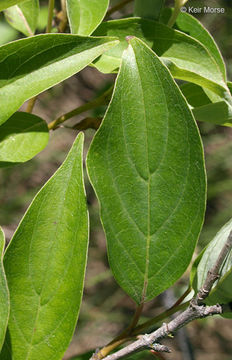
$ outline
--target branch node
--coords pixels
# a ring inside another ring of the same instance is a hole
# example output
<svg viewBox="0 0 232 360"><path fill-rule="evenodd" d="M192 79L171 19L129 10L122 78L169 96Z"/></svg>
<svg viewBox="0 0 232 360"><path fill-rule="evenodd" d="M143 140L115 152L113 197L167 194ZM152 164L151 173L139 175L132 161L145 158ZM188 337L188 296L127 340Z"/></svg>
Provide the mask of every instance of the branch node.
<svg viewBox="0 0 232 360"><path fill-rule="evenodd" d="M171 353L171 351L167 346L159 344L160 343L152 343L154 344L150 345L150 348L156 352L162 352Z"/></svg>

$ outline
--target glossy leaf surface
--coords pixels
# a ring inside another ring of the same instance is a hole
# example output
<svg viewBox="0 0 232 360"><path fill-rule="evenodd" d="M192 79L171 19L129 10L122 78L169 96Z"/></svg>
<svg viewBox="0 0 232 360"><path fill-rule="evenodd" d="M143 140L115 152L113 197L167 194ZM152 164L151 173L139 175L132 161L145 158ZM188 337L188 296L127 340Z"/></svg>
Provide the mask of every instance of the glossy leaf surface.
<svg viewBox="0 0 232 360"><path fill-rule="evenodd" d="M26 0L0 0L0 11L4 10L12 6L22 2Z"/></svg>
<svg viewBox="0 0 232 360"><path fill-rule="evenodd" d="M67 12L69 20L71 31L73 34L86 35L90 35L102 21L106 13L107 9L109 5L109 0L66 0L67 8Z"/></svg>
<svg viewBox="0 0 232 360"><path fill-rule="evenodd" d="M1 350L4 340L7 326L10 308L9 298L9 294L5 272L3 266L3 255L5 244L5 237L3 231L0 226L0 254L1 258L0 263L0 350Z"/></svg>
<svg viewBox="0 0 232 360"><path fill-rule="evenodd" d="M174 28L183 32L197 40L206 47L206 48L215 60L220 70L223 75L224 79L226 79L226 71L224 62L222 56L218 47L215 41L206 28L193 16L187 13L180 12L177 18L175 23ZM173 10L169 8L165 8L162 13L162 19L166 25L170 17Z"/></svg>
<svg viewBox="0 0 232 360"><path fill-rule="evenodd" d="M40 191L33 201L17 229L5 254L4 262L10 294L11 308L8 328L9 333L3 350L10 349L12 359L23 360L32 360L39 359L48 360L55 359L60 360L72 337L75 327L82 297L85 270L88 239L88 220L83 182L82 161L83 133L76 140L64 163ZM0 359L6 359L1 354Z"/></svg>
<svg viewBox="0 0 232 360"><path fill-rule="evenodd" d="M195 291L199 290L203 285L207 275L207 273L214 265L220 253L222 248L226 241L232 228L232 220L230 220L216 235L203 252L199 257L200 261L196 258L196 265L193 266L192 272L194 273L193 286ZM209 295L206 300L206 303L209 304L224 303L225 304L232 301L232 289L231 285L232 281L232 251L231 249L228 255L220 270L220 278L215 284Z"/></svg>
<svg viewBox="0 0 232 360"><path fill-rule="evenodd" d="M0 124L7 120L25 101L71 76L86 66L102 53L118 42L108 38L98 38L80 37L76 35L64 34L45 34L19 40L9 44L3 45L0 49L0 101L1 105Z"/></svg>
<svg viewBox="0 0 232 360"><path fill-rule="evenodd" d="M5 165L14 165L14 163L19 163L27 161L34 157L34 156L45 148L48 142L49 138L49 134L47 125L45 121L37 116L27 113L21 112L17 112L13 114L7 122L0 126L0 167L4 167L4 163L8 163Z"/></svg>
<svg viewBox="0 0 232 360"><path fill-rule="evenodd" d="M21 32L26 36L30 36L34 35L36 29L38 17L39 15L39 1L37 0L27 0L29 1L24 1L24 2L9 8L4 12L6 18L10 25Z"/></svg>
<svg viewBox="0 0 232 360"><path fill-rule="evenodd" d="M130 19L115 20L102 23L94 33L94 35L117 36L120 40L120 44L106 53L95 61L94 65L101 71L106 72L111 72L120 66L122 53L127 46L126 36L135 36L141 39L150 47L154 50L157 55L161 57L170 70L173 76L179 79L186 80L208 88L215 92L219 95L223 97L228 90L221 73L214 59L200 42L187 35L157 22L138 18L128 18Z"/></svg>
<svg viewBox="0 0 232 360"><path fill-rule="evenodd" d="M88 154L87 166L89 175L101 205L101 216L107 239L109 260L114 276L120 285L137 303L150 300L174 283L184 272L190 261L203 220L205 205L205 175L201 141L194 120L186 102L167 69L150 49L138 39L131 39L129 48L124 52L122 66L118 76L112 101L101 126L94 139Z"/></svg>

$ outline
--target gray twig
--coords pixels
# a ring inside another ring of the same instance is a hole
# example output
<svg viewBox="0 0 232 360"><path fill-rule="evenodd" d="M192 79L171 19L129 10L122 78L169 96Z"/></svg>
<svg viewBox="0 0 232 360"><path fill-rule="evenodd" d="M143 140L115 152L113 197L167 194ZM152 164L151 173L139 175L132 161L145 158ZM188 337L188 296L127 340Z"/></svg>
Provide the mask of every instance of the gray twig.
<svg viewBox="0 0 232 360"><path fill-rule="evenodd" d="M226 242L221 251L215 264L209 272L208 271L207 277L203 286L199 291L195 298L192 299L188 308L167 324L163 324L160 328L151 333L140 336L138 340L128 345L122 349L112 354L105 357L104 360L117 360L128 356L136 352L152 348L159 352L170 352L170 350L165 346L159 344L160 340L171 335L179 329L196 319L203 318L217 314L223 314L224 306L219 304L210 306L207 306L201 303L208 295L214 283L218 278L219 271L228 252L232 247L232 231L231 231Z"/></svg>

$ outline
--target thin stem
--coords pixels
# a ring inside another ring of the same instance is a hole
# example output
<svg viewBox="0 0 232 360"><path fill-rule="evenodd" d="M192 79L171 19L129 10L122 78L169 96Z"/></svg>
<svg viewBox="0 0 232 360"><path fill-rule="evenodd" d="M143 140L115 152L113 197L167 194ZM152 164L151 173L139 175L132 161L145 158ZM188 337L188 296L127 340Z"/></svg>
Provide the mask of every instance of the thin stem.
<svg viewBox="0 0 232 360"><path fill-rule="evenodd" d="M173 306L167 310L153 318L149 320L138 326L133 330L132 335L136 335L140 334L144 331L162 321L168 317L172 315L181 310L183 310L187 308L189 304L189 302L185 302L187 303L184 303L174 307Z"/></svg>
<svg viewBox="0 0 232 360"><path fill-rule="evenodd" d="M167 26L172 27L175 23L178 16L180 12L181 8L188 0L175 0L175 3L174 10L168 22Z"/></svg>
<svg viewBox="0 0 232 360"><path fill-rule="evenodd" d="M58 27L58 31L61 33L64 33L67 25L67 15L66 4L66 0L61 0L61 19Z"/></svg>
<svg viewBox="0 0 232 360"><path fill-rule="evenodd" d="M141 315L144 303L139 304L136 309L133 317L131 322L127 328L109 343L100 350L100 351L93 355L92 360L95 359L101 359L108 355L108 354L119 346L128 341L131 339L134 339L134 336L130 337L133 330L137 324Z"/></svg>
<svg viewBox="0 0 232 360"><path fill-rule="evenodd" d="M66 121L71 118L87 111L95 108L108 102L111 95L112 94L113 86L97 98L69 112L64 114L48 124L49 131L50 130L55 130L58 126Z"/></svg>
<svg viewBox="0 0 232 360"><path fill-rule="evenodd" d="M129 3L133 1L131 0L124 0L122 1L116 5L112 7L107 11L106 16L109 16L115 12L119 10Z"/></svg>
<svg viewBox="0 0 232 360"><path fill-rule="evenodd" d="M29 100L27 104L26 112L31 113L34 107L37 97L36 95L35 97L34 97L30 99Z"/></svg>
<svg viewBox="0 0 232 360"><path fill-rule="evenodd" d="M169 310L174 308L176 307L183 302L183 301L192 290L192 288L190 285L185 292L180 297Z"/></svg>
<svg viewBox="0 0 232 360"><path fill-rule="evenodd" d="M53 14L54 7L55 1L56 0L49 0L48 11L48 18L46 30L46 33L50 33L52 28Z"/></svg>
<svg viewBox="0 0 232 360"><path fill-rule="evenodd" d="M47 22L46 33L50 33L51 32L53 16L53 12L55 0L49 0L48 11L48 18ZM35 103L37 99L38 95L37 95L30 99L29 99L26 110L27 111L25 112L32 113Z"/></svg>

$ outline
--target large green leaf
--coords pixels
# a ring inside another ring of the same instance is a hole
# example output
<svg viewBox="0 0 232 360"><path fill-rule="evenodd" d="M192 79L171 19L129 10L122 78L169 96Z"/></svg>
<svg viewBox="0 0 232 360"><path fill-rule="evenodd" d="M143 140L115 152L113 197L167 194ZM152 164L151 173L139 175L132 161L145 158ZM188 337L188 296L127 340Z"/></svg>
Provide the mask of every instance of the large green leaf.
<svg viewBox="0 0 232 360"><path fill-rule="evenodd" d="M4 10L14 5L23 2L21 1L26 1L24 0L0 0L0 11Z"/></svg>
<svg viewBox="0 0 232 360"><path fill-rule="evenodd" d="M6 252L4 260L5 269L10 293L11 307L8 329L9 335L5 343L3 354L6 349L11 349L12 359L23 360L48 359L60 360L71 339L76 323L82 296L85 270L88 239L88 220L83 182L82 159L83 133L77 139L64 163L36 196L16 231ZM0 359L5 359L4 355L0 355Z"/></svg>
<svg viewBox="0 0 232 360"><path fill-rule="evenodd" d="M12 43L4 45L0 47L0 101L1 105L0 120L0 124L7 120L25 101L71 76L86 66L102 53L118 43L110 38L93 38L67 34L44 34L16 41Z"/></svg>
<svg viewBox="0 0 232 360"><path fill-rule="evenodd" d="M4 340L7 326L10 308L9 297L9 293L6 279L5 272L3 266L3 255L5 243L5 241L4 234L0 226L0 258L1 256L0 263L0 350L1 350Z"/></svg>
<svg viewBox="0 0 232 360"><path fill-rule="evenodd" d="M71 31L73 34L86 35L90 35L102 21L106 13L107 9L109 5L109 0L66 0L67 8L67 12L69 20Z"/></svg>
<svg viewBox="0 0 232 360"><path fill-rule="evenodd" d="M187 13L180 12L177 18L175 23L174 28L183 32L187 34L201 42L206 48L215 60L225 80L226 80L226 71L224 62L222 56L218 47L213 38L204 26L193 16ZM161 21L163 21L166 25L172 13L173 9L169 8L165 8L162 13Z"/></svg>
<svg viewBox="0 0 232 360"><path fill-rule="evenodd" d="M225 225L224 225L214 238L195 261L193 266L191 278L193 281L193 287L196 292L202 287L205 281L208 271L214 266L219 255L232 229L232 219ZM231 249L220 270L220 276L218 281L214 284L213 288L210 293L206 300L206 304L211 304L222 303L226 304L232 301L232 289L231 285L232 281L232 251Z"/></svg>
<svg viewBox="0 0 232 360"><path fill-rule="evenodd" d="M27 161L34 157L34 156L45 148L48 142L49 138L49 133L47 125L45 121L37 116L27 113L21 112L17 112L10 117L7 122L0 126L0 167L3 167L5 165L14 165L14 163L19 163Z"/></svg>
<svg viewBox="0 0 232 360"><path fill-rule="evenodd" d="M170 28L157 22L145 19L134 18L115 20L102 23L93 34L100 35L117 36L120 40L120 44L107 52L93 63L100 71L107 72L111 72L120 66L121 58L123 50L127 47L126 36L135 36L140 38L160 56L169 68L173 76L180 79L192 82L210 89L222 97L224 97L228 90L222 74L217 64L214 59L200 42L181 32Z"/></svg>
<svg viewBox="0 0 232 360"><path fill-rule="evenodd" d="M125 50L112 101L102 124L93 141L88 156L87 165L89 175L101 205L101 217L107 237L109 260L114 275L121 286L137 303L149 300L163 291L176 281L184 272L190 261L202 224L205 206L205 174L201 142L195 122L185 100L167 69L150 49L138 39L131 39L129 48Z"/></svg>
<svg viewBox="0 0 232 360"><path fill-rule="evenodd" d="M232 106L227 101L223 100L219 97L215 98L216 102L212 102L208 96L209 92L206 93L201 87L195 84L191 83L186 83L182 85L181 84L180 88L187 101L191 107L195 118L197 121L201 121L213 123L219 125L232 126ZM230 83L227 83L229 88Z"/></svg>
<svg viewBox="0 0 232 360"><path fill-rule="evenodd" d="M10 25L21 32L26 36L30 36L34 35L36 29L38 17L39 15L39 0L28 0L23 2L18 5L16 5L5 10L5 16Z"/></svg>

